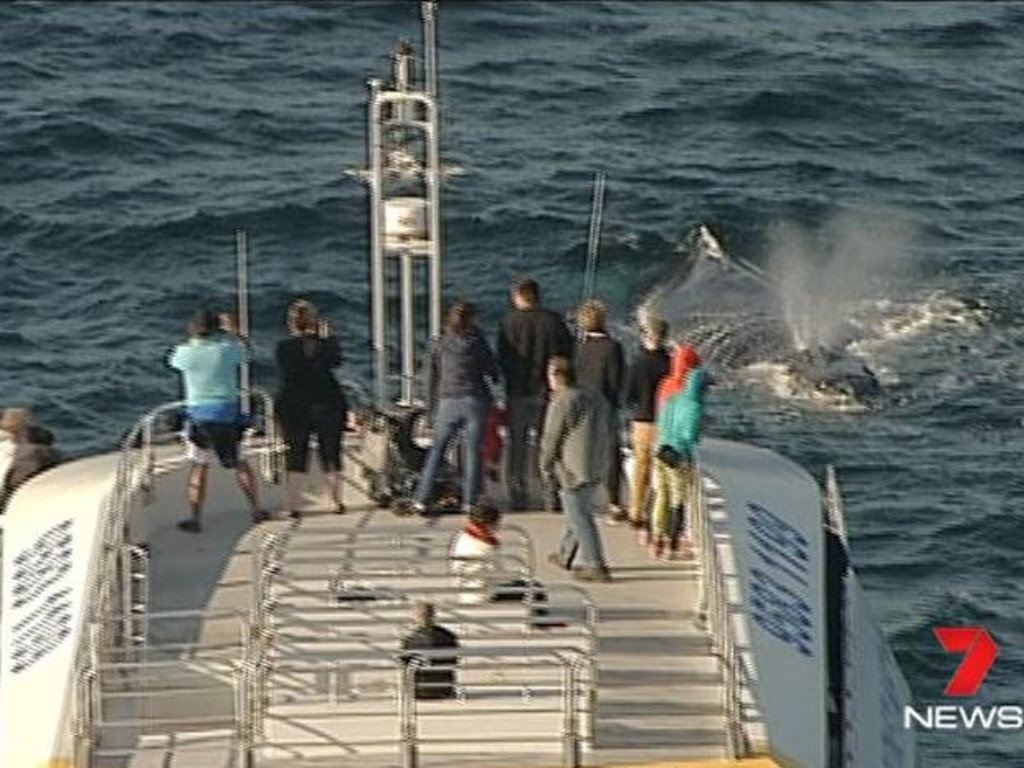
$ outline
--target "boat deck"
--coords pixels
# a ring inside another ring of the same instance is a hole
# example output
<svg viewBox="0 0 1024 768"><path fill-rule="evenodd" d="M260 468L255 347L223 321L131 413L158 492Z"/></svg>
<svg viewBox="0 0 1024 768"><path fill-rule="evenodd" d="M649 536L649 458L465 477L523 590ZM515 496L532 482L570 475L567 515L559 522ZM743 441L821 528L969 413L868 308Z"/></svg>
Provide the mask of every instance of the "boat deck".
<svg viewBox="0 0 1024 768"><path fill-rule="evenodd" d="M533 576L545 585L551 616L562 615L568 627L526 631L522 603L468 605L457 594L446 571L447 543L461 525L459 517L400 518L370 502L353 482L346 491L347 515L322 511L311 494L300 525L280 520L251 527L230 473L212 471L204 530L199 536L176 530L167 509L186 509L183 468L172 463L157 477L154 503L164 524L150 530L148 646L136 667L110 661L120 672L100 682L103 701L97 766L196 768L239 765L233 746L239 700L231 684L234 662L243 655L242 625L251 614L258 577L253 558L271 546L283 553L273 579L271 661L262 733L255 736L254 765L260 768L351 764L401 766L402 705L395 693L397 640L408 627L410 607L389 601L339 604L334 597L338 584L379 587L436 602L439 622L457 631L465 651L458 673L463 686L457 699L415 703L419 765L548 766L562 763L565 733L563 652L589 651L584 608L589 600L596 608L594 665L579 667L579 691L587 691L595 675L595 695L580 694L582 763L591 765L725 759L726 751L722 674L697 617L699 567L694 560L655 561L639 546L629 526L600 525L614 580L608 584L577 583L546 560L561 533L562 515L540 512L506 513L503 548L510 558L533 560ZM267 507L273 510L278 488L265 488ZM124 669L143 670L131 685Z"/></svg>

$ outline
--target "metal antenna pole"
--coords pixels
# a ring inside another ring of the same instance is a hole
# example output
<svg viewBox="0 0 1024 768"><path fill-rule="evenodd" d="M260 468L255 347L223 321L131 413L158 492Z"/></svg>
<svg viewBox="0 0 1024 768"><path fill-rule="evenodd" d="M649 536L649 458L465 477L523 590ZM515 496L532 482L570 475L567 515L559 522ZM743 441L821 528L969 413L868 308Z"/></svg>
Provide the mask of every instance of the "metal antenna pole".
<svg viewBox="0 0 1024 768"><path fill-rule="evenodd" d="M370 170L369 182L371 201L370 207L371 225L371 282L372 290L371 333L374 369L375 400L380 407L388 402L388 357L386 345L386 282L382 201L383 187L381 118L382 106L380 100L381 82L372 78L369 82L370 98L368 114Z"/></svg>
<svg viewBox="0 0 1024 768"><path fill-rule="evenodd" d="M423 42L425 67L424 86L429 97L426 102L427 167L425 177L430 220L429 225L430 258L429 273L429 306L428 331L430 339L436 339L441 333L442 267L441 218L440 214L442 177L440 155L440 103L438 93L438 46L436 30L437 0L424 0L421 5L423 20Z"/></svg>
<svg viewBox="0 0 1024 768"><path fill-rule="evenodd" d="M243 229L237 229L236 234L237 303L238 335L248 344L250 339L249 293L248 278L248 233ZM240 375L241 400L240 404L242 414L247 417L251 412L251 371L248 353L243 360Z"/></svg>
<svg viewBox="0 0 1024 768"><path fill-rule="evenodd" d="M424 60L425 68L424 77L427 93L436 99L438 94L438 85L437 74L438 70L437 53L436 20L437 5L436 0L424 0L421 5L423 24L424 46Z"/></svg>
<svg viewBox="0 0 1024 768"><path fill-rule="evenodd" d="M602 170L595 174L592 196L592 206L588 238L587 257L584 277L583 294L583 302L592 299L596 289L596 278L604 200L606 175Z"/></svg>

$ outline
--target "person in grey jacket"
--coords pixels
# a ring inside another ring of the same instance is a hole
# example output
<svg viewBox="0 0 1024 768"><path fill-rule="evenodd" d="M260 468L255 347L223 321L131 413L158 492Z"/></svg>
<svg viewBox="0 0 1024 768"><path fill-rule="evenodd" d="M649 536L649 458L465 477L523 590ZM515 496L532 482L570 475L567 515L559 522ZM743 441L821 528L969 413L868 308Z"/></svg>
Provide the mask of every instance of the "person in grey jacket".
<svg viewBox="0 0 1024 768"><path fill-rule="evenodd" d="M608 411L609 407L600 394L575 385L574 373L567 357L553 357L546 370L553 395L546 414L540 449L540 467L546 477L553 477L557 483L565 516L565 527L558 552L549 555L549 561L566 570L571 570L576 580L606 582L611 580L596 519L606 502L603 486L609 467L611 421Z"/></svg>
<svg viewBox="0 0 1024 768"><path fill-rule="evenodd" d="M476 323L477 307L466 301L458 300L450 310L445 331L435 344L430 365L429 399L434 413L434 437L413 499L413 509L420 514L425 513L442 460L449 444L464 425L466 432L466 464L464 472L462 502L467 510L478 502L482 486L481 450L486 420L492 397L488 381L493 382L498 378L497 364L490 347Z"/></svg>

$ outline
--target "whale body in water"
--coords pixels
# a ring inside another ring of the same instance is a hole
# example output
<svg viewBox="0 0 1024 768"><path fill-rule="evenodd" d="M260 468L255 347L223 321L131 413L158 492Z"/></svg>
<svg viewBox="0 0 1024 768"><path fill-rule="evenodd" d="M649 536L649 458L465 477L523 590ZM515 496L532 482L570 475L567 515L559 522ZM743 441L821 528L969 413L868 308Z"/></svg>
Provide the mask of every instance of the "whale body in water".
<svg viewBox="0 0 1024 768"><path fill-rule="evenodd" d="M783 308L776 279L755 265L729 257L708 229L702 226L695 231L681 272L649 293L638 309L641 322L647 316L660 316L670 323L674 341L689 343L700 352L706 366L720 376L755 364L768 363L782 366L792 388L801 392L865 404L878 398L884 393L877 375L863 359L848 350L849 344L856 339L856 330L851 326L832 332L832 344L801 343Z"/></svg>

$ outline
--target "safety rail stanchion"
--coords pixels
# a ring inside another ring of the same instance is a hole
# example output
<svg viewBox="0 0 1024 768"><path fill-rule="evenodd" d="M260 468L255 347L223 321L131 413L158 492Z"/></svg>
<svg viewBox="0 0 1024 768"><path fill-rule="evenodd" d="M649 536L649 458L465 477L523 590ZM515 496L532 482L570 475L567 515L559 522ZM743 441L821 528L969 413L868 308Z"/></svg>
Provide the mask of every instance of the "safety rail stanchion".
<svg viewBox="0 0 1024 768"><path fill-rule="evenodd" d="M235 750L235 765L239 768L253 768L253 752L255 744L255 735L253 719L252 683L251 664L246 660L234 663L233 674L233 692L236 711Z"/></svg>
<svg viewBox="0 0 1024 768"><path fill-rule="evenodd" d="M418 659L407 660L397 657L396 662L398 669L399 738L400 742L400 762L401 768L418 768L419 760L417 740L416 706L415 702L414 685L415 672L421 663Z"/></svg>
<svg viewBox="0 0 1024 768"><path fill-rule="evenodd" d="M102 716L102 702L98 669L100 664L101 643L103 634L102 624L91 620L86 633L86 649L83 655L85 672L80 682L85 686L84 698L87 718L83 724L83 748L87 751L86 768L91 768L93 751L97 741L98 722Z"/></svg>
<svg viewBox="0 0 1024 768"><path fill-rule="evenodd" d="M577 660L571 656L562 657L563 720L562 733L562 768L578 768L581 761L580 737L578 725L578 681Z"/></svg>
<svg viewBox="0 0 1024 768"><path fill-rule="evenodd" d="M75 764L84 768L90 768L93 764L93 748L95 744L94 732L97 713L94 709L94 700L98 698L95 689L96 675L91 650L79 655L75 678L75 693L74 746Z"/></svg>
<svg viewBox="0 0 1024 768"><path fill-rule="evenodd" d="M148 570L148 550L141 546L124 544L120 547L121 601L120 609L122 622L121 633L126 657L140 658L145 646L148 633L148 625L147 621L149 597Z"/></svg>

